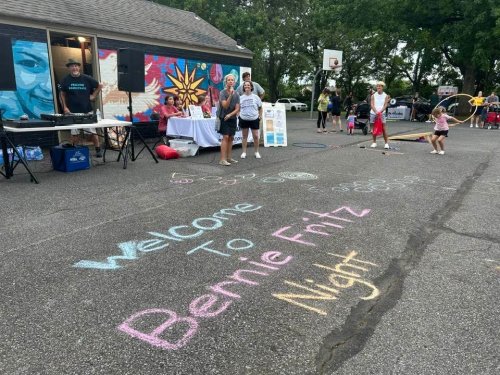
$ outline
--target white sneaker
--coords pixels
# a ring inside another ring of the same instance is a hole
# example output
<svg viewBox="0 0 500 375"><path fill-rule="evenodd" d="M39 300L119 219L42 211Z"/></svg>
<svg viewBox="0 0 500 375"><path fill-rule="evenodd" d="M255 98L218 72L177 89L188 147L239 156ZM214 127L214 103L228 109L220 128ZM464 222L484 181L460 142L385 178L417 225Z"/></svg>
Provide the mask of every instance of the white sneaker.
<svg viewBox="0 0 500 375"><path fill-rule="evenodd" d="M246 158L246 154L244 151L240 156L241 159L245 159Z"/></svg>
<svg viewBox="0 0 500 375"><path fill-rule="evenodd" d="M477 129L479 127L477 123L475 126Z"/></svg>
<svg viewBox="0 0 500 375"><path fill-rule="evenodd" d="M387 142L384 146L384 149L390 149L389 145Z"/></svg>
<svg viewBox="0 0 500 375"><path fill-rule="evenodd" d="M470 128L473 128L473 124L472 125L471 123Z"/></svg>
<svg viewBox="0 0 500 375"><path fill-rule="evenodd" d="M260 159L261 159L261 156L259 152L256 152L255 154L255 158Z"/></svg>
<svg viewBox="0 0 500 375"><path fill-rule="evenodd" d="M433 150L429 153L434 154L438 154L438 151L437 150Z"/></svg>
<svg viewBox="0 0 500 375"><path fill-rule="evenodd" d="M373 143L369 146L372 148L376 148L377 147L377 143L373 142L375 143Z"/></svg>
<svg viewBox="0 0 500 375"><path fill-rule="evenodd" d="M440 155L444 155L445 153L446 152L442 150L437 153Z"/></svg>

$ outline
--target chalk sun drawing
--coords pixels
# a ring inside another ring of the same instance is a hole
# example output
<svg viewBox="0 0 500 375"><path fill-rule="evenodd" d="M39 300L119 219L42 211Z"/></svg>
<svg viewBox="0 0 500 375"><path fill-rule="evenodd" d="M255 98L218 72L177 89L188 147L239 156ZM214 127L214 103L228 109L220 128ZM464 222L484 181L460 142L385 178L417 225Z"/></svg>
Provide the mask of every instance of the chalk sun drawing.
<svg viewBox="0 0 500 375"><path fill-rule="evenodd" d="M287 179L298 180L313 180L318 179L318 176L316 175L304 172L282 172L278 174L280 175L279 176Z"/></svg>

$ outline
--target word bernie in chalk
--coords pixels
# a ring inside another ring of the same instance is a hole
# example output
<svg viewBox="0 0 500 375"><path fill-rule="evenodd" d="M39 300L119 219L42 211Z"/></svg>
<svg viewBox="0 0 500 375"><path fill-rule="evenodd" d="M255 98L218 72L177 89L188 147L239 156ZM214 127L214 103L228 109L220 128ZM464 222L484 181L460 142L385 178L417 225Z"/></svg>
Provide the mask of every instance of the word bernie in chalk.
<svg viewBox="0 0 500 375"><path fill-rule="evenodd" d="M148 232L153 238L139 241L130 241L117 244L122 254L108 257L106 261L82 260L74 264L74 267L107 270L114 270L122 267L117 261L125 260L129 261L138 259L141 254L163 250L167 248L172 243L181 242L199 237L209 231L213 231L222 227L230 218L241 214L258 210L263 207L245 203L237 204L232 208L224 208L208 217L203 217L193 220L190 225L183 225L173 226L168 229L166 233L152 232Z"/></svg>
<svg viewBox="0 0 500 375"><path fill-rule="evenodd" d="M352 251L345 256L337 254L329 253L328 254L344 260L333 265L314 264L316 268L332 271L326 277L326 282L319 283L311 279L304 279L305 283L299 283L286 280L283 282L288 286L293 287L293 291L282 293L271 294L276 298L321 315L327 315L326 311L322 308L321 302L336 300L341 296L341 292L349 288L360 287L368 289L368 293L361 297L362 300L370 300L376 298L380 293L378 288L363 278L363 273L369 271L369 266L378 267L375 263L361 260L356 258L358 252Z"/></svg>
<svg viewBox="0 0 500 375"><path fill-rule="evenodd" d="M189 303L185 316L179 315L174 311L164 308L153 308L137 312L126 319L117 329L133 338L137 339L152 346L167 350L176 350L186 346L193 337L197 334L200 323L203 319L214 318L222 314L236 301L241 301L242 293L246 288L258 286L260 281L274 272L278 271L292 260L293 256L285 256L279 251L268 251L263 253L256 262L240 256L240 261L245 262L244 267L238 269L221 281L207 287L208 293L198 296Z"/></svg>
<svg viewBox="0 0 500 375"><path fill-rule="evenodd" d="M365 216L372 210L368 209L364 209L359 212L357 212L349 207L343 206L330 212L322 213L306 210L304 210L305 213L314 216L312 217L303 217L302 220L306 224L304 229L300 224L293 224L280 228L272 234L275 237L285 240L298 243L309 246L316 246L316 244L311 241L310 237L317 235L324 236L332 236L331 227L335 230L343 229L346 223L351 223L354 221L349 218L339 216L346 213L350 217L360 218ZM310 223L314 219L319 221Z"/></svg>

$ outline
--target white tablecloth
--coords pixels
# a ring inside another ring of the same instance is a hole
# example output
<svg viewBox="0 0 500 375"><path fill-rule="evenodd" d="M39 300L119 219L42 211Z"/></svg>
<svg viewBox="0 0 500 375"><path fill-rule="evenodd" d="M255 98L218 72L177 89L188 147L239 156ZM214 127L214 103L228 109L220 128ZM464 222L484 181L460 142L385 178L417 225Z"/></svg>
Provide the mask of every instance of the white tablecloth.
<svg viewBox="0 0 500 375"><path fill-rule="evenodd" d="M192 138L196 144L202 147L213 147L220 146L221 143L222 135L215 131L215 119L211 118L197 119L173 117L168 120L167 135L175 137L179 137L180 136ZM241 131L237 131L235 135L233 144L240 144L242 140L242 136ZM249 131L248 141L253 143L253 139L251 135L251 131Z"/></svg>
<svg viewBox="0 0 500 375"><path fill-rule="evenodd" d="M20 128L8 127L8 122L4 122L4 129L9 132L16 133L36 132L43 131L57 131L77 129L102 128L106 128L120 126L130 126L131 122L112 119L104 119L97 122L99 123L83 124L78 124L58 126L46 127Z"/></svg>

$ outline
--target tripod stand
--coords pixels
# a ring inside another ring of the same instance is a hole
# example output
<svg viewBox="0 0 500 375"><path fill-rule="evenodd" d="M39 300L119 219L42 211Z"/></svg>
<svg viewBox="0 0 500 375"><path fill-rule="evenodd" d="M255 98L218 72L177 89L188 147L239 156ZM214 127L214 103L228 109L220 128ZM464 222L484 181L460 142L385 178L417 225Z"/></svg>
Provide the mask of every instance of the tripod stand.
<svg viewBox="0 0 500 375"><path fill-rule="evenodd" d="M124 162L123 168L126 169L129 155L132 161L135 161L144 148L148 150L148 151L157 164L158 160L149 146L148 146L139 130L135 126L133 122L132 100L132 96L130 90L128 93L129 103L128 107L131 124L126 130L126 134L124 142L122 146L118 158L118 162L123 154ZM143 148L136 154L135 152L134 139L136 135L139 138L143 144Z"/></svg>
<svg viewBox="0 0 500 375"><path fill-rule="evenodd" d="M2 116L2 112L0 109L0 140L3 157L4 172L0 171L0 174L4 176L6 179L10 179L13 175L13 171L20 162L24 166L30 175L30 181L37 184L39 183L37 179L29 167L23 155L21 155L17 149L14 144L8 136L6 130L5 132ZM12 161L9 160L8 147L10 147L13 151L12 157ZM18 159L15 163L14 156L15 154Z"/></svg>

